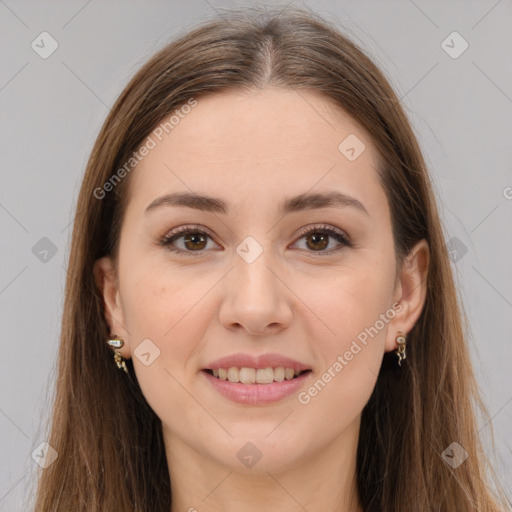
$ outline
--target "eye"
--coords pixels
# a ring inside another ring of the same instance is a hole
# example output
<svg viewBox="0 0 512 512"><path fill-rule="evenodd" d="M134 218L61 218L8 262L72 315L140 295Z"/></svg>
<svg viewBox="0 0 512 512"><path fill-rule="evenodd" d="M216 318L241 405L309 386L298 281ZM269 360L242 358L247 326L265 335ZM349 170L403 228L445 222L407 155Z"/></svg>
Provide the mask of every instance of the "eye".
<svg viewBox="0 0 512 512"><path fill-rule="evenodd" d="M194 252L203 252L207 245L207 239L212 237L205 229L200 226L184 226L175 230L166 236L160 241L160 245L165 246L171 251L192 256ZM183 239L184 248L177 248L172 244L181 239Z"/></svg>
<svg viewBox="0 0 512 512"><path fill-rule="evenodd" d="M200 226L182 226L165 236L159 243L170 251L191 256L200 256L208 246L208 239L213 239L206 229ZM325 225L318 225L307 228L303 228L300 232L300 236L299 240L306 237L306 248L312 249L310 252L322 253L328 255L339 251L346 247L353 247L353 243L350 240L347 235L335 228ZM325 251L324 249L329 246L329 238L336 240L341 247ZM175 243L182 239L183 247L176 247Z"/></svg>
<svg viewBox="0 0 512 512"><path fill-rule="evenodd" d="M348 236L341 231L330 226L324 225L319 225L311 227L303 228L300 232L300 240L305 237L306 241L306 248L312 249L312 252L321 253L318 255L328 255L339 252L341 250L345 247L352 247L353 245ZM329 246L329 238L334 239L339 243L340 247L326 251L324 249Z"/></svg>

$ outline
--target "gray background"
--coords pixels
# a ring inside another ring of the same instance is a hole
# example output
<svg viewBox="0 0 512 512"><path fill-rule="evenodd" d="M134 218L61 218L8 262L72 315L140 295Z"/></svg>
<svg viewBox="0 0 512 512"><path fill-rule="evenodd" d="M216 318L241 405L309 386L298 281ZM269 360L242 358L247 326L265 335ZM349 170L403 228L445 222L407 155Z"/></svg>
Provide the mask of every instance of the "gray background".
<svg viewBox="0 0 512 512"><path fill-rule="evenodd" d="M25 510L21 502L33 485L37 468L30 454L45 438L44 427L55 377L55 362L74 207L85 164L102 121L124 85L145 60L171 38L224 8L244 3L214 1L154 2L21 2L0 0L1 65L0 69L1 151L0 225L1 229L0 309L1 319L0 398L1 465L0 470L0 510L7 511ZM478 379L494 425L496 442L495 467L512 490L511 434L512 406L511 352L512 310L512 187L512 103L512 2L505 0L453 2L402 1L311 1L293 4L310 6L336 23L368 52L387 74L407 109L433 177L445 227L446 240L455 248L453 267L471 325L471 348ZM48 59L42 59L30 46L43 30L49 32L60 46ZM467 50L455 60L446 53L441 43L455 30L470 44ZM484 439L489 438L490 424L479 421Z"/></svg>

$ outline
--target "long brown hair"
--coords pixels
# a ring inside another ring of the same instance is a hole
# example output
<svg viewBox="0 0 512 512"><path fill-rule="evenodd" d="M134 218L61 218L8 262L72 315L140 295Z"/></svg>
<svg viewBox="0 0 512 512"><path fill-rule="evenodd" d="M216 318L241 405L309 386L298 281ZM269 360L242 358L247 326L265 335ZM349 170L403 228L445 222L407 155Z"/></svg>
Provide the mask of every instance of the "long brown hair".
<svg viewBox="0 0 512 512"><path fill-rule="evenodd" d="M357 457L357 488L364 511L498 512L497 499L487 485L488 468L476 429L475 405L485 412L475 383L466 342L467 321L457 296L434 194L419 146L399 101L384 75L354 43L321 17L305 9L289 8L279 13L271 9L244 8L203 23L159 51L134 76L118 98L100 132L87 165L76 208L65 295L55 401L48 442L60 455L40 476L35 508L39 512L170 511L171 490L160 421L146 401L137 383L131 360L126 361L131 375L119 371L105 342L110 333L104 316L103 299L94 283L93 264L100 256L117 254L120 229L126 204L129 174L99 200L98 190L125 164L159 123L188 100L232 89L253 90L268 87L318 91L365 127L383 159L378 173L391 209L397 264L401 263L415 242L425 238L431 247L426 302L420 318L408 337L407 363L397 372L394 354L385 354L375 390L363 411ZM455 469L446 464L440 454L455 441L469 454L467 460Z"/></svg>

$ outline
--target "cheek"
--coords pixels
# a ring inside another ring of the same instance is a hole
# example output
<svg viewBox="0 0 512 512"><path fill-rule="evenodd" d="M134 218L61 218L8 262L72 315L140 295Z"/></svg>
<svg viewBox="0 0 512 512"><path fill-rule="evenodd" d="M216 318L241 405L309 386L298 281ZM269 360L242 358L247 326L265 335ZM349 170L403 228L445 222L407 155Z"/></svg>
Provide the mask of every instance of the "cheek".
<svg viewBox="0 0 512 512"><path fill-rule="evenodd" d="M143 338L150 338L158 345L164 359L172 344L173 358L185 361L184 355L189 354L194 350L193 340L201 339L200 333L204 331L202 323L207 323L209 320L203 309L209 305L204 294L215 284L214 276L205 276L198 281L189 273L163 266L149 265L142 269L142 264L139 268L133 267L131 276L126 279L125 296L125 318L127 329L135 340Z"/></svg>
<svg viewBox="0 0 512 512"><path fill-rule="evenodd" d="M300 413L301 420L314 431L321 425L322 431L327 438L333 438L356 420L369 399L374 389L382 360L387 329L394 312L389 310L389 280L376 272L361 276L355 273L333 281L325 294L316 293L309 297L322 321L315 321L310 335L316 342L316 350L322 363L315 377L310 383L297 397L297 409Z"/></svg>
<svg viewBox="0 0 512 512"><path fill-rule="evenodd" d="M193 286L190 280L190 276L185 279L174 272L167 272L152 266L153 270L137 276L135 269L130 278L126 280L125 318L130 338L133 362L138 382L145 397L151 407L160 418L169 423L173 422L172 412L179 411L182 416L198 416L197 420L201 420L201 415L187 391L198 369L193 365L197 359L194 355L201 350L200 342L205 338L204 334L211 319L204 309L209 303L202 298L214 282L209 283L209 279L201 280L201 286ZM139 358L141 341L148 339L152 341L151 350L158 354L150 365L146 365L143 358Z"/></svg>
<svg viewBox="0 0 512 512"><path fill-rule="evenodd" d="M375 264L372 260L361 258L360 261L333 272L316 282L317 286L313 287L310 282L306 296L308 305L315 314L316 321L312 321L311 325L317 332L317 337L312 339L322 340L325 344L322 352L331 356L336 352L349 349L350 341L358 338L364 342L364 334L369 328L376 327L378 334L372 329L372 340L384 340L388 322L393 317L388 313L392 303L393 283L394 277L392 264Z"/></svg>
<svg viewBox="0 0 512 512"><path fill-rule="evenodd" d="M371 260L362 258L357 266L344 268L342 272L334 272L330 279L325 279L324 286L313 289L307 296L307 304L316 315L310 325L309 337L315 341L317 352L322 363L315 386L306 391L302 403L315 402L318 408L328 415L336 416L338 424L341 417L351 417L360 411L370 396L376 381L384 352L386 335L389 323L396 316L391 303L394 275L393 259L383 259L380 265ZM343 407L331 409L329 404L340 403Z"/></svg>
<svg viewBox="0 0 512 512"><path fill-rule="evenodd" d="M208 337L207 334L219 305L213 303L209 291L213 290L220 277L213 271L196 272L166 263L134 258L130 261L126 260L126 268L123 293L126 326L129 333L129 339L132 357L137 379L146 398L155 412L162 418L171 411L186 411L194 407L189 395L186 390L193 386L199 370L198 361ZM154 344L158 357L148 366L138 357L140 344L143 339L149 339Z"/></svg>

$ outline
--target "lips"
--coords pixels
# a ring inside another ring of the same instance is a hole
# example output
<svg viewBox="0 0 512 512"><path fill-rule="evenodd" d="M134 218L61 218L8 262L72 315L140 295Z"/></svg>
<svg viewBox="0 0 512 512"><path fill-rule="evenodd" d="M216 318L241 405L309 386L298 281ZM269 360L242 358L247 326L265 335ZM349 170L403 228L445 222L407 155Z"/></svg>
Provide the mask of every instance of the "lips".
<svg viewBox="0 0 512 512"><path fill-rule="evenodd" d="M303 386L304 382L312 373L312 369L303 363L293 359L277 354L264 354L256 357L245 354L237 354L221 358L208 364L202 371L214 388L232 401L252 405L265 404L281 400L297 391Z"/></svg>

